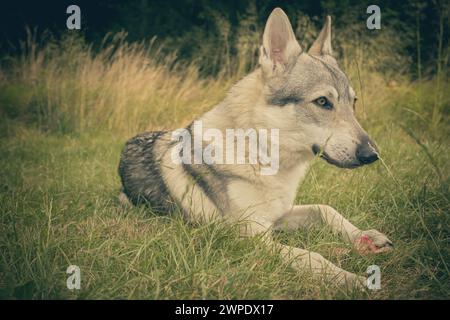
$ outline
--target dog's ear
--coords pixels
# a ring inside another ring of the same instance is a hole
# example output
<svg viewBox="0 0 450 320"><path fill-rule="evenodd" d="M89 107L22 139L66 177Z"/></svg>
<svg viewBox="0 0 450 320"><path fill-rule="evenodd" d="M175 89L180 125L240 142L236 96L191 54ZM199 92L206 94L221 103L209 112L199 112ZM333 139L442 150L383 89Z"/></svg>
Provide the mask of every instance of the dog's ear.
<svg viewBox="0 0 450 320"><path fill-rule="evenodd" d="M311 47L308 51L309 54L314 55L332 55L331 38L331 17L327 15L325 23L319 35Z"/></svg>
<svg viewBox="0 0 450 320"><path fill-rule="evenodd" d="M295 37L292 27L288 18L282 9L278 8L275 8L270 15L266 24L263 36L263 43L260 49L260 57L259 62L264 71L270 75L271 75L286 71L291 65L295 64L296 59L302 50Z"/></svg>

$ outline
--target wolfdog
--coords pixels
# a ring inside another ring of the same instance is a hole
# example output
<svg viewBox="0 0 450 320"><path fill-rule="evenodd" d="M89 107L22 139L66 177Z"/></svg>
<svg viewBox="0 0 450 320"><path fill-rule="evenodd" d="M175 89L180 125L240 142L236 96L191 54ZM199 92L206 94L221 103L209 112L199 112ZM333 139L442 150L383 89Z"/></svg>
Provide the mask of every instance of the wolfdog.
<svg viewBox="0 0 450 320"><path fill-rule="evenodd" d="M278 149L279 169L275 174L262 175L258 169L265 164L260 162L254 163L216 164L175 162L171 155L177 146L170 132L149 132L138 135L127 142L120 159L119 172L122 183L121 201L130 202L135 205L147 203L156 211L167 212L177 207L189 221L203 222L218 218L232 222L246 220L241 229L244 236L262 235L263 241L278 248L281 255L295 268L301 270L311 270L313 275L323 275L332 283L349 288L364 288L365 278L341 269L317 253L284 245L272 240L271 230L294 230L308 227L315 223L327 224L357 249L369 252L380 252L392 249L392 243L386 236L375 230L361 231L330 206L321 204L315 205L294 205L297 188L314 156L320 157L329 163L341 168L354 168L377 161L379 155L377 147L355 118L354 107L357 98L346 75L341 71L332 53L331 38L331 17L327 16L324 26L315 41L306 53L298 43L287 15L279 8L275 8L268 18L263 35L258 68L234 85L224 100L199 118L204 128L218 130L224 133L231 128L259 129L274 128L279 129L279 141L275 145ZM190 152L197 153L198 144L193 143ZM225 152L234 152L235 146L223 148ZM192 124L185 129L190 133L194 130ZM203 143L212 143L203 136Z"/></svg>

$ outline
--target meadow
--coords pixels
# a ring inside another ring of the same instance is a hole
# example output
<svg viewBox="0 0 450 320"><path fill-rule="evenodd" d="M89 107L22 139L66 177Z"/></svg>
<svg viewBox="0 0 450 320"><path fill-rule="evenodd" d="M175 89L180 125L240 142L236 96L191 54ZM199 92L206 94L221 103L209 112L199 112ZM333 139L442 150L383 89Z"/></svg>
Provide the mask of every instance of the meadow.
<svg viewBox="0 0 450 320"><path fill-rule="evenodd" d="M360 256L326 227L275 235L281 242L319 252L344 269L364 275L368 266L375 264L381 267L382 290L363 292L346 292L318 279L312 279L308 272L298 273L282 260L277 252L268 248L257 238L239 238L237 227L217 222L204 225L189 224L176 212L158 216L145 207L125 208L117 199L120 187L117 169L121 150L126 140L144 130L174 129L183 127L221 100L232 85L249 70L256 67L253 47L258 43L243 40L241 50L213 76L202 75L197 61L178 61L176 51L171 52L154 42L128 43L124 34L109 35L100 48L94 48L81 37L69 35L57 40L37 41L30 32L21 54L3 59L0 76L0 297L14 299L294 299L450 299L450 202L449 137L450 87L445 63L441 72L419 80L411 78L402 68L410 61L396 51L391 41L399 40L388 30L379 37L366 42L349 39L338 43L338 60L351 79L360 98L356 111L358 119L380 147L381 160L370 166L344 171L316 158L299 190L296 203L323 203L331 205L362 229L376 229L388 235L395 245L393 252L376 255ZM66 286L68 265L78 265L81 270L81 290L69 290ZM342 39L347 33L337 29L335 38Z"/></svg>

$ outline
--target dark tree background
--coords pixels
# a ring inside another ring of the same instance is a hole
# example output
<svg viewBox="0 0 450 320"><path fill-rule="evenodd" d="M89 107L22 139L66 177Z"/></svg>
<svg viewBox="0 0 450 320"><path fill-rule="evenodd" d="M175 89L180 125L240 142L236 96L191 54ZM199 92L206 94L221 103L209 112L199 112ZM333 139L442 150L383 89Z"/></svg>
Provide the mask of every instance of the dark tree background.
<svg viewBox="0 0 450 320"><path fill-rule="evenodd" d="M443 49L448 48L448 35L449 31L448 14L448 0L422 1L418 0L408 1L395 1L391 0L371 1L344 0L300 1L250 0L131 0L127 1L109 0L88 1L84 0L54 0L28 1L18 0L1 3L0 36L0 52L5 53L13 53L18 50L20 41L26 37L26 26L38 33L48 29L56 38L66 31L66 8L71 4L80 5L82 17L82 33L89 42L98 43L109 32L126 31L131 41L157 37L157 41L164 41L167 48L176 48L180 59L197 59L196 52L207 43L220 45L219 38L223 37L223 29L227 32L225 36L233 44L240 20L248 16L250 6L255 19L251 28L261 29L267 16L274 7L279 6L292 18L299 12L311 18L311 22L318 28L322 22L325 14L331 14L337 27L354 23L364 24L368 16L366 9L369 4L376 4L381 8L382 18L382 28L390 28L402 35L404 49L411 58L411 69L413 75L417 76L417 56L420 51L420 61L430 73L434 72L434 67L437 56L439 37L441 37ZM230 45L229 53L234 54L234 48ZM218 28L218 21L226 26ZM291 19L296 29L296 19Z"/></svg>

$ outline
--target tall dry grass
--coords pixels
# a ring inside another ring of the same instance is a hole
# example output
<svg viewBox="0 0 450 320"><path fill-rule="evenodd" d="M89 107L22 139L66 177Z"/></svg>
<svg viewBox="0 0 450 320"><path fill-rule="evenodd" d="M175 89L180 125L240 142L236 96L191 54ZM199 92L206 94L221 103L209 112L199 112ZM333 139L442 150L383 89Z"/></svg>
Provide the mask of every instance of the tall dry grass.
<svg viewBox="0 0 450 320"><path fill-rule="evenodd" d="M81 37L70 33L64 35L57 41L49 37L37 42L35 33L29 32L20 56L3 59L0 71L0 116L20 119L36 125L41 129L64 133L103 129L120 132L126 135L149 129L164 129L183 126L218 102L234 82L257 66L257 55L263 26L258 25L254 6L249 6L247 14L240 19L235 42L231 42L227 21L218 12L214 15L218 29L222 31L222 41L217 45L222 49L212 50L213 43L205 41L204 47L198 49L199 60L188 62L178 59L176 50L154 41L134 43L126 42L126 34L107 35L101 44L95 48ZM364 25L349 24L334 30L334 50L342 68L349 76L360 98L358 112L365 120L369 112L379 114L395 100L395 96L411 101L408 108L414 119L428 119L428 114L432 112L432 126L439 128L436 122L443 121L448 97L438 93L448 87L448 80L441 76L437 88L425 81L418 83L419 87L428 87L427 92L439 97L439 106L431 109L424 105L426 97L410 79L406 71L410 60L403 52L401 35L388 27L368 36ZM305 51L311 45L319 30L309 17L299 13L295 24L297 36ZM211 69L221 69L213 76L199 75L203 57L212 64Z"/></svg>
<svg viewBox="0 0 450 320"><path fill-rule="evenodd" d="M102 128L127 133L154 128L166 128L173 123L181 123L190 116L204 111L210 103L224 94L223 83L216 79L200 79L196 66L192 64L183 64L176 62L176 51L171 55L163 55L160 47L154 46L153 42L129 43L125 42L125 34L121 33L106 38L100 48L94 52L92 45L86 43L81 37L67 36L57 43L50 41L40 45L30 33L23 47L23 53L20 57L11 59L1 73L2 103L4 112L14 115L32 117L40 127L51 131L70 132Z"/></svg>

